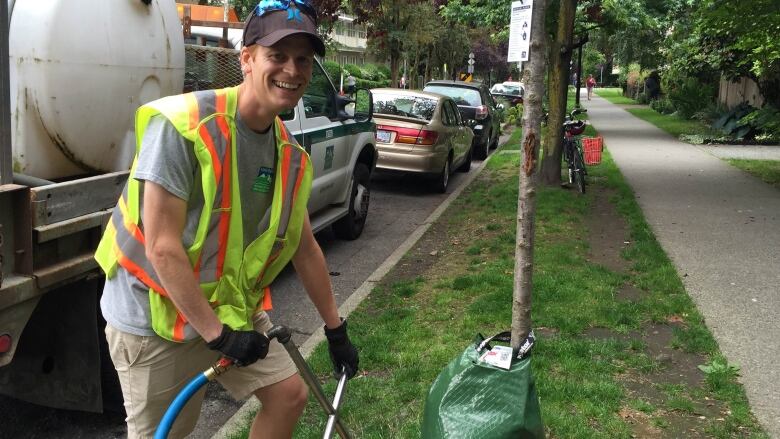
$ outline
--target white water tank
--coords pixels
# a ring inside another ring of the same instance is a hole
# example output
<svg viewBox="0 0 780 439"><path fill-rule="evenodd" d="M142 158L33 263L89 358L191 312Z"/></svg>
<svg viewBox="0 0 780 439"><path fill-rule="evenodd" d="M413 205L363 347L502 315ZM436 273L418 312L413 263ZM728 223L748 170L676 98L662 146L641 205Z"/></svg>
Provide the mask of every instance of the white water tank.
<svg viewBox="0 0 780 439"><path fill-rule="evenodd" d="M174 0L152 0L148 6L143 0L7 0L12 7L9 38L12 121L13 168L15 172L46 179L57 179L78 175L129 169L135 147L134 130L134 114L138 106L162 96L181 93L185 61L182 31Z"/></svg>

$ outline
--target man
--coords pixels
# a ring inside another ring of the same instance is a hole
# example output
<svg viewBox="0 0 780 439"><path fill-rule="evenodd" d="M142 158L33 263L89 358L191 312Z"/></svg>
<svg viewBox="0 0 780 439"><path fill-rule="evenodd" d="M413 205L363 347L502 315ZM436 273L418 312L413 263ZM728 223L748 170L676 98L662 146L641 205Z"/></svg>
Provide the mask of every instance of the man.
<svg viewBox="0 0 780 439"><path fill-rule="evenodd" d="M224 356L239 366L216 378L238 400L254 394L263 404L250 429L250 438L290 438L307 400L307 389L282 345L264 335L272 326L265 311L270 305L270 283L290 259L323 320L335 371L355 375L359 357L346 332L346 322L339 318L323 254L313 236L306 209L312 176L310 159L294 142L277 115L297 105L311 79L315 52L323 57L326 48L316 32L316 13L306 1L262 1L246 21L240 59L245 80L237 87L169 97L141 106L136 116L137 152L128 182L95 255L107 277L101 304L111 356L120 379L125 403L129 438L151 437L166 408L186 382ZM183 437L195 427L204 394L203 389L183 408L169 437Z"/></svg>
<svg viewBox="0 0 780 439"><path fill-rule="evenodd" d="M356 87L356 79L352 74L351 72L346 79L347 93L350 97L354 95Z"/></svg>

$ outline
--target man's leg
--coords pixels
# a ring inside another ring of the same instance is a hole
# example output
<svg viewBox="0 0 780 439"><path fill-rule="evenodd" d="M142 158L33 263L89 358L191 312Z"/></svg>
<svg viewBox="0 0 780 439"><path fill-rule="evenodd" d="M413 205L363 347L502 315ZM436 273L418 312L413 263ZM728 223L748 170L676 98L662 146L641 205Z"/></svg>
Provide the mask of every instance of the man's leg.
<svg viewBox="0 0 780 439"><path fill-rule="evenodd" d="M263 405L255 419L250 432L250 438L282 438L291 437L294 427L304 408L307 397L307 389L286 349L274 338L270 343L267 356L249 366L235 368L216 378L236 400L242 400L254 393ZM259 332L268 332L273 326L266 312L261 312L253 317L254 328Z"/></svg>
<svg viewBox="0 0 780 439"><path fill-rule="evenodd" d="M169 342L157 336L139 336L122 332L107 324L106 333L109 350L120 380L127 416L126 420L129 439L150 438L152 437L165 411L183 386L217 359L218 355L208 350L203 342L177 343ZM192 431L197 422L205 391L204 387L193 396L177 418L168 438L183 438Z"/></svg>
<svg viewBox="0 0 780 439"><path fill-rule="evenodd" d="M260 400L262 407L254 419L249 435L249 439L264 439L291 438L296 425L306 405L308 393L307 387L299 375L295 374L287 379L255 391L255 396Z"/></svg>

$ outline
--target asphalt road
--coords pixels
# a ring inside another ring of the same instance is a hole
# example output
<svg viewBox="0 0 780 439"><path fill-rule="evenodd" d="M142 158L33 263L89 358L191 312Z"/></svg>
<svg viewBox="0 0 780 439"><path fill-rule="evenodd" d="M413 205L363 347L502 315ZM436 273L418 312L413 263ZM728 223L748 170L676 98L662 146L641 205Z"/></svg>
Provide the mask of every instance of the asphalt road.
<svg viewBox="0 0 780 439"><path fill-rule="evenodd" d="M342 304L369 276L449 195L434 192L432 181L413 176L394 174L378 174L372 178L372 193L367 224L361 237L354 241L340 241L328 229L318 234L317 238L325 254L338 304ZM0 438L45 438L100 439L125 437L124 415L116 413L94 414L41 407L0 396ZM295 343L300 344L323 323L308 300L293 270L288 268L279 277L273 287L274 310L270 313L273 321L293 328ZM192 434L191 438L210 438L244 403L233 401L216 383L207 387L207 396L196 432ZM454 173L450 181L449 193L464 182L466 174ZM474 161L473 168L479 166L480 162Z"/></svg>

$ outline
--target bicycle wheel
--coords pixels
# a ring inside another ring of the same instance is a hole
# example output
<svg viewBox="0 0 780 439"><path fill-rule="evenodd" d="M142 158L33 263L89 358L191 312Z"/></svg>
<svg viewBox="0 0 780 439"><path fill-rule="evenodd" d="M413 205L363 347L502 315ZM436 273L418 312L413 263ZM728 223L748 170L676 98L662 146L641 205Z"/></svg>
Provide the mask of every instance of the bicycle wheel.
<svg viewBox="0 0 780 439"><path fill-rule="evenodd" d="M567 168L568 184L574 184L574 173L575 167L572 158L572 147L571 140L565 138L564 140L562 156L563 160L566 162Z"/></svg>
<svg viewBox="0 0 780 439"><path fill-rule="evenodd" d="M577 151L574 155L574 168L573 172L575 181L578 189L583 195L585 192L586 181L585 180L586 170L582 156L581 152Z"/></svg>

